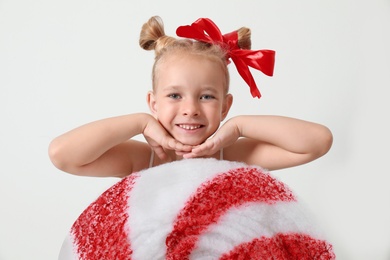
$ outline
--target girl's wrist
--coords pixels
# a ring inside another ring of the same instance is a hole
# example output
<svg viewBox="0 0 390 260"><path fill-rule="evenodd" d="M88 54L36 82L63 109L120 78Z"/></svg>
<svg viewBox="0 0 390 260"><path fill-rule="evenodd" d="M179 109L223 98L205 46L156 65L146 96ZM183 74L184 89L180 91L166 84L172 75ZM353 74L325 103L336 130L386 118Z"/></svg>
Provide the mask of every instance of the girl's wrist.
<svg viewBox="0 0 390 260"><path fill-rule="evenodd" d="M150 115L146 113L135 113L137 114L132 114L131 117L136 117L134 118L129 121L133 124L135 121L138 126L138 131L137 129L138 134L142 134L150 121L150 120L154 118Z"/></svg>
<svg viewBox="0 0 390 260"><path fill-rule="evenodd" d="M242 124L242 116L235 116L228 120L226 123L230 125L234 130L233 130L234 132L237 136L237 138L242 137L243 137Z"/></svg>

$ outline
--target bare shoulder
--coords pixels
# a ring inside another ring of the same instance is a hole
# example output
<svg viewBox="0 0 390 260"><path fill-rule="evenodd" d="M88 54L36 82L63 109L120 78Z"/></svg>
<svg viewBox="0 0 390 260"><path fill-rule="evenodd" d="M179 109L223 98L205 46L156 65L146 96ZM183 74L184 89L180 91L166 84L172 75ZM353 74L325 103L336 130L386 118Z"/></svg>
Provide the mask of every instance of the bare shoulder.
<svg viewBox="0 0 390 260"><path fill-rule="evenodd" d="M253 159L250 158L252 158L254 153L259 153L259 147L261 147L261 143L258 141L253 140L248 138L240 138L233 144L229 146L224 148L224 156L223 156L225 160L243 162L249 164L253 164Z"/></svg>
<svg viewBox="0 0 390 260"><path fill-rule="evenodd" d="M125 142L113 148L112 148L114 156L118 158L119 167L118 172L121 176L121 177L126 176L134 172L138 172L149 167L149 163L151 155L151 149L148 143L135 140L129 140Z"/></svg>

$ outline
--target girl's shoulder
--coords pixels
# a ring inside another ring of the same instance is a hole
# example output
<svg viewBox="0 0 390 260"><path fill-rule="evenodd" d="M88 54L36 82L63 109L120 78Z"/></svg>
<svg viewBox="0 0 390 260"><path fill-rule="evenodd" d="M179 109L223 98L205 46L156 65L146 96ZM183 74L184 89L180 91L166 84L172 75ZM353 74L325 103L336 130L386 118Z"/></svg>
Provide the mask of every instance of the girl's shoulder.
<svg viewBox="0 0 390 260"><path fill-rule="evenodd" d="M251 139L245 138L240 138L235 142L231 145L223 148L223 158L224 160L245 162L245 159L248 155L251 148L251 147L255 144L249 140Z"/></svg>
<svg viewBox="0 0 390 260"><path fill-rule="evenodd" d="M150 160L152 154L152 150L150 146L147 142L131 139L116 147L119 149L118 153L122 154L124 157L125 164L130 165L131 168L129 170L131 173L140 171L144 169L149 168Z"/></svg>
<svg viewBox="0 0 390 260"><path fill-rule="evenodd" d="M224 148L223 156L224 160L242 162L247 164L251 164L258 165L264 167L266 163L264 154L268 152L270 144L265 143L257 140L243 137L245 138L239 138L236 142L231 145Z"/></svg>

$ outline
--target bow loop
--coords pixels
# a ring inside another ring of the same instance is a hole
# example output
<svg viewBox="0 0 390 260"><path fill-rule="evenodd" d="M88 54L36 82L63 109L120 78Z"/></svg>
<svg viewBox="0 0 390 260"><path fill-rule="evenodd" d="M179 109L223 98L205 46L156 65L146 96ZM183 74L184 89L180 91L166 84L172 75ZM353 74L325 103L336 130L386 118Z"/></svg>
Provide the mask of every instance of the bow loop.
<svg viewBox="0 0 390 260"><path fill-rule="evenodd" d="M223 42L223 38L221 33L219 29L210 19L206 18L201 18L196 21L190 25L182 26L178 27L176 31L176 34L181 37L189 38L205 42L212 44L217 43L221 43Z"/></svg>
<svg viewBox="0 0 390 260"><path fill-rule="evenodd" d="M250 67L261 71L268 76L273 76L275 55L275 51L271 50L253 50L241 49L238 45L238 33L235 31L223 35L219 29L214 23L214 22L207 18L200 18L190 25L181 26L177 28L176 33L179 37L189 38L195 40L212 44L218 44L227 51L228 55L227 59L231 58L235 65L239 73L246 83L249 85L252 96L260 98L261 96L260 92L257 87L249 68Z"/></svg>

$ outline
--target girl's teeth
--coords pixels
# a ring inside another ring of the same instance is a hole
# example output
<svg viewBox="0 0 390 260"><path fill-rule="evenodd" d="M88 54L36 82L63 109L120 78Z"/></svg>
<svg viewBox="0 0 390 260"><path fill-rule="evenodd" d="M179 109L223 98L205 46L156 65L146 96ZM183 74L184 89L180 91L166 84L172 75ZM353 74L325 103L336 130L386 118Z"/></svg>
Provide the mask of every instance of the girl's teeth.
<svg viewBox="0 0 390 260"><path fill-rule="evenodd" d="M195 126L191 125L178 125L182 128L188 130L192 130L200 128L200 126L199 125Z"/></svg>

